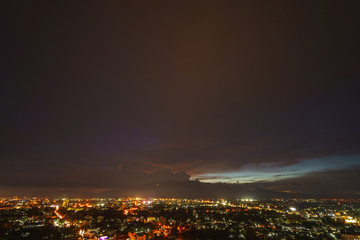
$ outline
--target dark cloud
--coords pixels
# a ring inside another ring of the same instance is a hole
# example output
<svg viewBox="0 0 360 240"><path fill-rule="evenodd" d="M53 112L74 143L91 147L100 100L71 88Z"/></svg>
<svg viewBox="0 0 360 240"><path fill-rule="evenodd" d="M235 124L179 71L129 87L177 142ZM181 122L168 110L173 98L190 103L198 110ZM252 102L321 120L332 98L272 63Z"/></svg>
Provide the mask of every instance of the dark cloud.
<svg viewBox="0 0 360 240"><path fill-rule="evenodd" d="M292 3L287 1L279 2L248 3L235 1L177 2L162 1L139 4L131 1L99 3L91 2L55 3L41 2L20 4L13 2L2 3L0 18L1 40L0 77L5 80L0 91L2 116L0 143L0 182L3 187L22 186L94 189L111 189L129 184L147 184L170 181L186 181L191 177L201 174L231 172L249 167L285 167L300 163L305 160L340 155L358 154L360 150L359 71L360 42L358 2Z"/></svg>

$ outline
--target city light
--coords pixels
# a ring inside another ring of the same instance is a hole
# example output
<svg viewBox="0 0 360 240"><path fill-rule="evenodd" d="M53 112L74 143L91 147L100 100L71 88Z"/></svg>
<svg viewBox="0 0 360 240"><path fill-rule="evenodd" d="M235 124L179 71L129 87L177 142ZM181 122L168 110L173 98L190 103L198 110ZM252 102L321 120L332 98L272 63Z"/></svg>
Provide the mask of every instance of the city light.
<svg viewBox="0 0 360 240"><path fill-rule="evenodd" d="M284 199L256 200L248 198L233 200L220 199L216 200L192 199L158 198L145 199L141 198L97 199L43 199L0 198L0 221L7 222L6 226L17 226L17 229L23 229L25 233L19 232L19 237L31 236L31 229L41 229L51 226L58 231L74 239L92 239L109 240L121 236L121 239L149 240L159 238L175 238L192 234L202 234L203 230L215 234L225 234L222 239L239 239L246 240L246 236L252 231L258 238L293 239L316 239L316 236L329 236L333 239L352 239L348 237L356 236L356 229L360 228L359 220L360 200L326 199L321 200L309 199ZM1 218L1 211L5 211L7 215L14 214L12 218ZM33 212L34 208L43 210ZM316 228L311 227L316 223Z"/></svg>

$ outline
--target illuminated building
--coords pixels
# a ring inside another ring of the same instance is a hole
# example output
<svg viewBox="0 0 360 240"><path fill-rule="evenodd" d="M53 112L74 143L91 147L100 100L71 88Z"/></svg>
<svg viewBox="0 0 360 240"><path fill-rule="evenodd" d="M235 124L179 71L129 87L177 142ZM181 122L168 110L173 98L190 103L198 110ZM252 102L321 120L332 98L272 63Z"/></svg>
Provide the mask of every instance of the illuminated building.
<svg viewBox="0 0 360 240"><path fill-rule="evenodd" d="M342 239L345 240L360 240L360 234L358 233L354 234L342 234Z"/></svg>
<svg viewBox="0 0 360 240"><path fill-rule="evenodd" d="M68 207L69 203L69 199L64 199L63 204L62 202L62 207Z"/></svg>
<svg viewBox="0 0 360 240"><path fill-rule="evenodd" d="M136 235L136 240L146 240L146 235L144 234L139 234L141 235Z"/></svg>

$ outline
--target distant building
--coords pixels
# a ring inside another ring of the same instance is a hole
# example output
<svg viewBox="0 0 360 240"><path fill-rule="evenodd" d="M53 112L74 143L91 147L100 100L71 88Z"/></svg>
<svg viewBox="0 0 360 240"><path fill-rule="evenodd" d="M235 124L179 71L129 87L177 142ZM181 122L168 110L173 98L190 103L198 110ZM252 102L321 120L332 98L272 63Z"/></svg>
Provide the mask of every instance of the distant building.
<svg viewBox="0 0 360 240"><path fill-rule="evenodd" d="M128 234L130 238L130 240L146 240L146 234L138 234L129 232Z"/></svg>
<svg viewBox="0 0 360 240"><path fill-rule="evenodd" d="M160 216L160 223L162 224L166 224L166 217Z"/></svg>
<svg viewBox="0 0 360 240"><path fill-rule="evenodd" d="M62 205L62 207L68 207L69 205L69 199L64 199Z"/></svg>
<svg viewBox="0 0 360 240"><path fill-rule="evenodd" d="M360 233L357 233L353 234L342 234L342 239L345 240L360 240Z"/></svg>
<svg viewBox="0 0 360 240"><path fill-rule="evenodd" d="M136 235L136 240L146 240L146 235L144 234L139 234L141 235Z"/></svg>
<svg viewBox="0 0 360 240"><path fill-rule="evenodd" d="M98 224L99 223L103 221L104 219L104 217L102 216L98 216L97 219Z"/></svg>
<svg viewBox="0 0 360 240"><path fill-rule="evenodd" d="M156 218L154 217L147 217L147 222L156 221Z"/></svg>

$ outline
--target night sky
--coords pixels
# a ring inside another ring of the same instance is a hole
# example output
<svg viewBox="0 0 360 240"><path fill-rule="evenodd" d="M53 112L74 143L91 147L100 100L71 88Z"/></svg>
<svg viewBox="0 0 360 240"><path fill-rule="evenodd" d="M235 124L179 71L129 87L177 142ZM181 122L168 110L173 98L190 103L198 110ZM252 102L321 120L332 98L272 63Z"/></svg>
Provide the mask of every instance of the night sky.
<svg viewBox="0 0 360 240"><path fill-rule="evenodd" d="M178 189L200 190L204 187L211 193L231 186L259 191L292 192L308 194L360 195L360 1L232 1L3 1L0 6L0 95L1 99L0 168L0 195L84 193L90 194L141 195L140 189L154 189L147 194L156 195L158 189L176 197Z"/></svg>

